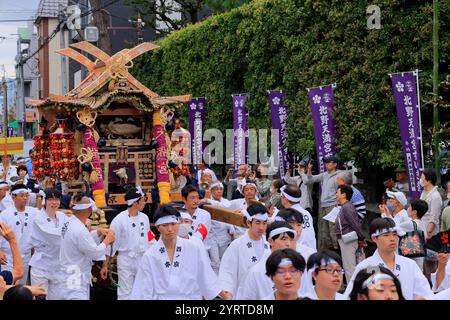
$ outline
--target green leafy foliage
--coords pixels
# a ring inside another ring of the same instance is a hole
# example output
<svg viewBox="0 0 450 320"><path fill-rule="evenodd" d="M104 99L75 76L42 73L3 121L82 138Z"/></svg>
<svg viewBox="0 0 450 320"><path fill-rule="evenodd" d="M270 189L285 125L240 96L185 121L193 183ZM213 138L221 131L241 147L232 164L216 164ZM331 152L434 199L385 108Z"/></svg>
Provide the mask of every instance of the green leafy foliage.
<svg viewBox="0 0 450 320"><path fill-rule="evenodd" d="M195 96L207 96L208 108L206 128L232 129L231 94L245 92L251 94L247 104L250 128L270 128L270 113L267 90L283 89L290 112L288 123L288 146L294 153L311 155L315 152L312 120L306 88L336 82L335 97L339 156L343 159L355 159L359 166L372 165L391 168L403 163L400 137L388 73L420 69L421 98L429 99L432 68L432 1L396 0L361 1L315 0L256 0L251 3L173 33L159 42L161 48L140 58L132 71L135 76L150 88L164 95L191 93ZM450 1L441 1L440 28L440 73L447 72L450 59ZM381 29L368 29L366 9L370 3L381 7ZM432 127L431 105L421 108L424 128Z"/></svg>

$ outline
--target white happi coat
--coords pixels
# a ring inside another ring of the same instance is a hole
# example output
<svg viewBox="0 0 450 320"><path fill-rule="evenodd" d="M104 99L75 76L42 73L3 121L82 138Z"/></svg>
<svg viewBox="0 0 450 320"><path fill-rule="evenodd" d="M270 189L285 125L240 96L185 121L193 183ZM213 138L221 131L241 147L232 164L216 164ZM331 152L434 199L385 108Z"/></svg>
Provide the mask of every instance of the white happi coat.
<svg viewBox="0 0 450 320"><path fill-rule="evenodd" d="M0 211L2 211L10 207L10 206L14 206L14 203L11 196L9 192L8 191L5 195L5 196L0 202Z"/></svg>
<svg viewBox="0 0 450 320"><path fill-rule="evenodd" d="M273 282L266 274L266 263L268 256L267 256L250 269L245 278L240 285L236 297L237 300L259 300L263 299L274 292L275 288ZM306 261L312 253L316 252L314 250L306 246L297 244L296 252L299 252ZM305 285L307 276L306 272L304 272L301 279L301 284L298 293L301 297L310 290L309 286Z"/></svg>
<svg viewBox="0 0 450 320"><path fill-rule="evenodd" d="M441 292L442 291L450 288L450 263L447 263L446 267L445 268L445 274L444 278L441 283L439 287L436 287L436 272L431 274L431 279L433 287L433 291L437 292Z"/></svg>
<svg viewBox="0 0 450 320"><path fill-rule="evenodd" d="M55 220L52 220L47 214L45 209L41 209L35 217L31 225L31 233L30 237L32 246L35 250L29 264L31 267L31 284L36 285L40 284L48 291L47 300L57 300L62 298L59 291L58 283L64 280L59 261L61 238L61 232L63 224L67 218L63 212L57 211Z"/></svg>
<svg viewBox="0 0 450 320"><path fill-rule="evenodd" d="M84 300L89 300L89 288L91 281L91 269L94 261L101 261L105 260L105 251L106 247L98 235L96 230L90 231L74 214L67 219L62 228L62 236L60 254L60 261L62 268L62 272L66 275L67 282L61 285L61 289L63 292L64 299L71 300L71 299Z"/></svg>
<svg viewBox="0 0 450 320"><path fill-rule="evenodd" d="M303 297L308 298L312 300L319 300L317 294L315 290L315 287L311 287L313 288L301 297ZM344 294L336 293L335 298L335 300L348 300L346 296Z"/></svg>
<svg viewBox="0 0 450 320"><path fill-rule="evenodd" d="M0 221L7 223L14 232L17 239L23 262L24 275L20 282L25 284L28 277L28 267L31 256L31 250L32 248L30 240L30 228L33 221L38 212L35 208L26 206L24 211L19 213L14 205L4 210L0 214ZM8 242L2 237L0 237L0 250L5 252L8 261L6 265L1 266L2 270L12 270L12 261L13 263L12 253Z"/></svg>
<svg viewBox="0 0 450 320"><path fill-rule="evenodd" d="M398 278L401 284L403 296L408 300L414 300L417 295L427 299L433 297L433 293L427 280L420 269L415 262L411 259L395 254L395 266L394 270L391 270ZM367 258L357 265L350 281L345 291L344 295L348 297L352 291L354 280L359 271L370 266L380 266L387 267L379 254L377 249L371 257Z"/></svg>
<svg viewBox="0 0 450 320"><path fill-rule="evenodd" d="M247 202L242 198L238 199L235 199L230 201L230 205L229 209L234 210L246 210L247 208ZM239 237L245 234L247 230L247 228L235 226L234 227L235 232Z"/></svg>
<svg viewBox="0 0 450 320"><path fill-rule="evenodd" d="M127 300L132 289L141 258L150 246L151 242L149 240L150 225L148 216L140 211L136 216L130 217L127 209L118 214L111 222L110 229L114 231L116 239L112 245L107 247L105 254L113 257L118 251L117 264L119 284L118 293L118 300ZM152 242L156 242L153 238ZM111 247L112 246L112 255L111 252Z"/></svg>
<svg viewBox="0 0 450 320"><path fill-rule="evenodd" d="M5 176L4 181L8 182L12 182L11 181L10 179L15 176L19 176L18 175L16 167L10 164L9 167L8 171ZM0 174L4 173L4 167L2 163L0 163Z"/></svg>
<svg viewBox="0 0 450 320"><path fill-rule="evenodd" d="M256 251L252 244L252 241L249 236L247 231L245 234L232 242L223 255L219 271L219 278L221 286L224 290L231 292L235 298L239 287L242 283L251 267L255 265L260 261L265 261L271 252L269 244L264 238L260 240L263 244L263 252L261 257L257 257Z"/></svg>
<svg viewBox="0 0 450 320"><path fill-rule="evenodd" d="M210 243L212 244L216 244L219 246L223 246L229 244L231 240L231 236L235 230L233 225L219 221L211 220ZM230 208L230 201L224 198L219 201L215 200L211 198L210 201L212 205L221 207L226 208Z"/></svg>
<svg viewBox="0 0 450 320"><path fill-rule="evenodd" d="M292 208L300 212L303 216L304 221L303 224L303 229L300 236L298 240L299 243L307 246L315 250L317 250L316 239L315 231L313 225L313 219L310 213L306 210L299 205L301 204L296 204L292 206Z"/></svg>
<svg viewBox="0 0 450 320"><path fill-rule="evenodd" d="M149 248L142 258L136 277L130 297L130 300L199 300L203 298L210 300L216 297L221 291L217 277L211 267L206 252L194 241L177 237L176 246L172 263L171 263L162 239L160 239L153 245Z"/></svg>
<svg viewBox="0 0 450 320"><path fill-rule="evenodd" d="M212 227L211 220L211 216L209 212L200 208L197 208L192 216L193 221L192 226L192 233L194 234L200 224L203 224L206 229L207 229L207 233L206 237L203 241L206 250L210 249L211 227Z"/></svg>

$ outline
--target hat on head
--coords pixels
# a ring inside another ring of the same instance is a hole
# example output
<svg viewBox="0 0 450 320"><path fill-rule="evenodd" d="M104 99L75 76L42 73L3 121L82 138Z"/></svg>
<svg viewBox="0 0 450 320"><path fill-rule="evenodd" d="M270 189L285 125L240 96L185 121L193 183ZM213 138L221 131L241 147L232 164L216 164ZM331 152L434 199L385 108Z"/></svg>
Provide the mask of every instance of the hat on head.
<svg viewBox="0 0 450 320"><path fill-rule="evenodd" d="M395 173L399 173L406 172L406 169L403 167L399 167L395 169Z"/></svg>
<svg viewBox="0 0 450 320"><path fill-rule="evenodd" d="M395 192L388 190L387 189L386 193L389 198L395 199L400 202L402 206L406 206L407 202L406 196L405 196L403 192Z"/></svg>
<svg viewBox="0 0 450 320"><path fill-rule="evenodd" d="M330 156L323 157L323 159L322 159L324 163L332 162L337 163L338 161L338 160L334 155L330 155Z"/></svg>

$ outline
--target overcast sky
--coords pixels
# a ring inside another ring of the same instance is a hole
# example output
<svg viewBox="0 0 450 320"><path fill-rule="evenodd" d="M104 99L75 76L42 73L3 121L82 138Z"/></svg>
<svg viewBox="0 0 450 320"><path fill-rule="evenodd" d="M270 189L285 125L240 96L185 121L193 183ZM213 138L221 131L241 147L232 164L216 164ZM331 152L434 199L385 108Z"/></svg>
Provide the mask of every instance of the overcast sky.
<svg viewBox="0 0 450 320"><path fill-rule="evenodd" d="M38 8L39 0L0 0L0 76L3 76L3 65L5 66L7 77L15 77L14 65L15 67L15 57L17 53L17 36L11 34L17 34L17 27L27 27L27 21L15 22L4 22L4 20L22 20L31 19L31 16L34 16ZM6 36L5 40L1 39Z"/></svg>

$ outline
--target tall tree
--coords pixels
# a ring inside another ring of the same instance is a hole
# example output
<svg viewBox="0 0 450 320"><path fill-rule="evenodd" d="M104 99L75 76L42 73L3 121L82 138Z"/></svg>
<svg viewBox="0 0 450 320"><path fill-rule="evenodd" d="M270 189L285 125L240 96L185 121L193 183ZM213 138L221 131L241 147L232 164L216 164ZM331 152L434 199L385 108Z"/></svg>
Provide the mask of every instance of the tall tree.
<svg viewBox="0 0 450 320"><path fill-rule="evenodd" d="M178 30L184 27L189 23L197 23L200 19L200 12L205 11L205 13L216 12L223 12L239 6L252 0L125 0L125 3L134 9L138 13L145 17L144 20L158 32L162 34L167 34L174 30Z"/></svg>

